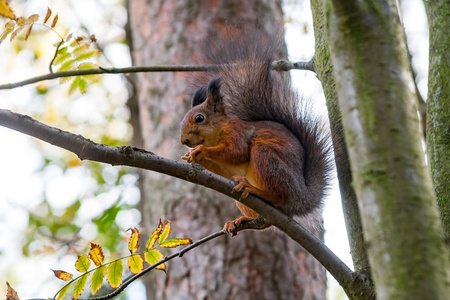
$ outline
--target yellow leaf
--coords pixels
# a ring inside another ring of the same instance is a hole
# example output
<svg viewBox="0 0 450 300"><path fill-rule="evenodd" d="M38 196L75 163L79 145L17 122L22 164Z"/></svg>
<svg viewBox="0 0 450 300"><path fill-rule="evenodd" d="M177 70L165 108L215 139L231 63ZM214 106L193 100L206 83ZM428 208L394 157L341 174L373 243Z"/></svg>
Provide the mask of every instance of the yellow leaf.
<svg viewBox="0 0 450 300"><path fill-rule="evenodd" d="M130 228L127 230L131 230L132 232L132 233L129 241L128 248L131 254L137 251L139 247L139 242L140 234L138 229L136 228Z"/></svg>
<svg viewBox="0 0 450 300"><path fill-rule="evenodd" d="M161 234L159 238L159 244L163 243L167 238L170 235L171 231L171 224L169 220L166 220L164 224L164 227Z"/></svg>
<svg viewBox="0 0 450 300"><path fill-rule="evenodd" d="M0 0L0 15L6 18L12 19L15 20L16 18L15 14L9 6L7 1L2 0L1 2Z"/></svg>
<svg viewBox="0 0 450 300"><path fill-rule="evenodd" d="M152 234L146 244L146 249L149 249L153 247L156 241L159 237L161 233L163 225L160 219L159 222L158 226Z"/></svg>
<svg viewBox="0 0 450 300"><path fill-rule="evenodd" d="M25 28L24 26L20 26L14 30L10 37L10 41L11 41L15 38L17 34Z"/></svg>
<svg viewBox="0 0 450 300"><path fill-rule="evenodd" d="M72 284L73 283L69 283L63 287L58 293L58 297L57 295L56 299L59 300L63 299L66 294L70 288Z"/></svg>
<svg viewBox="0 0 450 300"><path fill-rule="evenodd" d="M18 17L16 20L17 25L20 26L26 25L26 19L23 17Z"/></svg>
<svg viewBox="0 0 450 300"><path fill-rule="evenodd" d="M16 291L10 286L8 282L6 282L7 286L7 289L6 300L20 300Z"/></svg>
<svg viewBox="0 0 450 300"><path fill-rule="evenodd" d="M29 36L30 35L32 30L33 24L32 24L28 26L28 28L27 32L25 36L25 40L27 40Z"/></svg>
<svg viewBox="0 0 450 300"><path fill-rule="evenodd" d="M103 254L102 249L99 245L92 243L91 244L91 248L89 252L89 256L96 266L100 266L102 263L104 259L104 255Z"/></svg>
<svg viewBox="0 0 450 300"><path fill-rule="evenodd" d="M66 281L68 281L72 279L73 275L64 271L60 270L51 270L53 271L55 276L60 279Z"/></svg>
<svg viewBox="0 0 450 300"><path fill-rule="evenodd" d="M113 262L109 265L107 272L107 280L110 285L113 289L115 289L119 287L122 281L122 278L123 264L121 260Z"/></svg>
<svg viewBox="0 0 450 300"><path fill-rule="evenodd" d="M52 11L49 7L48 9L43 23L45 24L48 20L50 17L52 13Z"/></svg>
<svg viewBox="0 0 450 300"><path fill-rule="evenodd" d="M136 274L140 272L144 269L144 261L140 255L132 255L128 260L128 266L130 270L133 274Z"/></svg>
<svg viewBox="0 0 450 300"><path fill-rule="evenodd" d="M155 249L150 249L144 254L145 258L145 261L150 265L152 265L158 262L164 258L163 254L159 251ZM154 268L165 271L166 267L164 262L163 264L161 264Z"/></svg>
<svg viewBox="0 0 450 300"><path fill-rule="evenodd" d="M38 21L39 17L39 15L38 14L34 14L30 16L29 16L27 20L26 19L26 24L30 24L35 22Z"/></svg>
<svg viewBox="0 0 450 300"><path fill-rule="evenodd" d="M56 15L53 20L52 25L51 23L51 28L54 28L56 26L58 19L58 15Z"/></svg>
<svg viewBox="0 0 450 300"><path fill-rule="evenodd" d="M86 253L86 255L80 256L78 258L76 262L75 263L75 269L81 273L87 272L90 266L90 262L89 257Z"/></svg>
<svg viewBox="0 0 450 300"><path fill-rule="evenodd" d="M6 38L14 29L14 27L12 28L7 29L1 33L0 38L0 43L2 43Z"/></svg>
<svg viewBox="0 0 450 300"><path fill-rule="evenodd" d="M106 267L108 266L104 265L95 270L91 279L91 286L92 294L95 295L101 287L103 283L104 275L105 277Z"/></svg>
<svg viewBox="0 0 450 300"><path fill-rule="evenodd" d="M162 243L159 244L159 246L166 248L172 248L177 247L181 245L185 245L192 244L192 240L189 238L185 238L181 239L173 239L167 240Z"/></svg>
<svg viewBox="0 0 450 300"><path fill-rule="evenodd" d="M5 27L6 29L13 28L15 27L16 23L15 21L8 21L5 25Z"/></svg>
<svg viewBox="0 0 450 300"><path fill-rule="evenodd" d="M89 274L90 273L87 273L85 274L79 278L75 285L73 293L73 298L76 299L80 296L85 287Z"/></svg>

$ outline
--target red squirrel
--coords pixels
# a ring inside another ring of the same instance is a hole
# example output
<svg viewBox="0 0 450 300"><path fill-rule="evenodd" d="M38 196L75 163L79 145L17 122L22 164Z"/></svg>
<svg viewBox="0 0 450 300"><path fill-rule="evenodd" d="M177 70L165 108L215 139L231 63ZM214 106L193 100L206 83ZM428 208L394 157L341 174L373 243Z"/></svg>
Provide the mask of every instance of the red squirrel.
<svg viewBox="0 0 450 300"><path fill-rule="evenodd" d="M291 88L288 74L271 70L271 64L276 58L279 37L268 39L253 33L253 38L235 38L218 42L218 46L208 48L203 60L203 64L229 64L208 73L209 83L204 86L204 76L199 82L202 87L198 88L192 99L192 107L185 116L181 124L181 143L192 149L181 158L190 163L197 163L217 174L237 182L235 191L243 191L242 197L247 197L250 193L259 196L290 216L296 215L304 216L320 208L328 186L332 167L330 139L324 120L312 116L310 105L296 95ZM237 227L258 217L257 213L236 200L237 205L243 216L225 223L224 230L234 234ZM267 224L259 228L271 226Z"/></svg>

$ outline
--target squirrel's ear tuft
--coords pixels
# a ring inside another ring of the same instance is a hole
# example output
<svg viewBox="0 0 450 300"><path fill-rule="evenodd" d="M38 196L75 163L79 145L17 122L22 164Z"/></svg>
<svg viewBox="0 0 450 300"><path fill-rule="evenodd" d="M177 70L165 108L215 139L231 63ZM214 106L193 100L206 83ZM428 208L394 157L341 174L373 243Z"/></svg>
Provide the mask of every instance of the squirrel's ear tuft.
<svg viewBox="0 0 450 300"><path fill-rule="evenodd" d="M193 96L191 102L191 107L193 107L201 104L206 100L207 96L207 87L202 87L198 89Z"/></svg>
<svg viewBox="0 0 450 300"><path fill-rule="evenodd" d="M222 96L220 94L220 85L221 87L220 79L212 79L208 85L207 96L214 105L221 104L222 100Z"/></svg>

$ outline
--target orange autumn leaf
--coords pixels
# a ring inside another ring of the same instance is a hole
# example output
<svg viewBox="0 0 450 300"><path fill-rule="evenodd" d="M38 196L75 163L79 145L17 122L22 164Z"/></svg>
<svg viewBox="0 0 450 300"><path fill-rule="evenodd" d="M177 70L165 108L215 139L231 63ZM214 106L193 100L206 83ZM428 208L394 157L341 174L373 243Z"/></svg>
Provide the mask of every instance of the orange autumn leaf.
<svg viewBox="0 0 450 300"><path fill-rule="evenodd" d="M7 288L6 300L20 300L16 291L12 288L8 282L6 282Z"/></svg>
<svg viewBox="0 0 450 300"><path fill-rule="evenodd" d="M50 17L52 13L52 11L49 7L48 9L44 20L44 24L47 22Z"/></svg>
<svg viewBox="0 0 450 300"><path fill-rule="evenodd" d="M54 28L56 26L58 19L58 15L56 15L53 20L52 25L51 23L51 28Z"/></svg>
<svg viewBox="0 0 450 300"><path fill-rule="evenodd" d="M59 279L66 281L68 281L72 279L73 275L64 271L60 270L51 270L53 271L55 276Z"/></svg>
<svg viewBox="0 0 450 300"><path fill-rule="evenodd" d="M89 256L96 266L100 266L102 263L104 259L104 255L103 254L102 249L99 245L92 243L91 244L91 248L89 252Z"/></svg>

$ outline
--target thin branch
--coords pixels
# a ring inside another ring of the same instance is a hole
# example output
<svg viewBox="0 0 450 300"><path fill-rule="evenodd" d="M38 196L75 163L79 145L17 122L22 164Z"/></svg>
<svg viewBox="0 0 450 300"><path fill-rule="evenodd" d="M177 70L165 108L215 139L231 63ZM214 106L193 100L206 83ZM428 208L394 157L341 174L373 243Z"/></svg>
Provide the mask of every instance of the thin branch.
<svg viewBox="0 0 450 300"><path fill-rule="evenodd" d="M241 202L248 207L256 211L271 224L277 227L302 246L322 264L336 279L345 289L352 285L357 285L360 290L371 290L359 273L353 273L326 245L291 218L261 199L253 195L240 199L241 193L234 191L234 182L206 170L198 164L189 164L160 157L150 152L129 146L115 147L95 143L83 137L41 123L28 116L15 113L8 110L0 109L0 125L4 126L37 138L75 153L82 160L90 160L107 163L114 165L123 165L141 168L162 173L213 189Z"/></svg>
<svg viewBox="0 0 450 300"><path fill-rule="evenodd" d="M84 75L109 74L124 74L129 73L152 72L200 72L211 71L219 68L224 65L158 65L156 66L126 67L124 68L105 68L81 70L51 73L31 78L21 81L13 83L9 83L0 85L0 90L11 89L28 85L38 82L60 78ZM296 62L294 63L280 60L273 63L273 69L279 71L285 71L297 69L298 70L308 70L313 71L312 62Z"/></svg>

